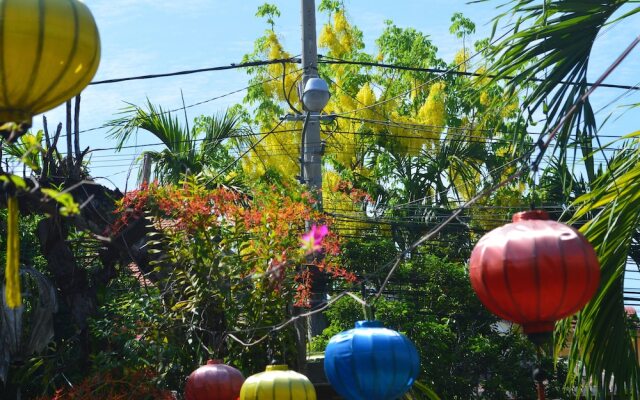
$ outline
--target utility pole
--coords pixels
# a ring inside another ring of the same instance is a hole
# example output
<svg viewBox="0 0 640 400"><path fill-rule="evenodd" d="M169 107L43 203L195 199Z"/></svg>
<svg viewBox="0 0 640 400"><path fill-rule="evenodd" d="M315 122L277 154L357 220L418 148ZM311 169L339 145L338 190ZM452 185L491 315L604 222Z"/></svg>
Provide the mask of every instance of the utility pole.
<svg viewBox="0 0 640 400"><path fill-rule="evenodd" d="M146 153L144 155L142 170L142 174L141 181L142 185L148 185L150 180L151 173L152 161L150 154Z"/></svg>
<svg viewBox="0 0 640 400"><path fill-rule="evenodd" d="M304 115L291 116L291 120L303 120L300 161L301 165L301 182L306 185L311 192L316 197L318 210L322 210L322 168L321 160L323 149L320 134L320 113L325 105L329 98L329 91L326 82L319 79L316 31L315 0L301 0L302 32L302 55L301 59L303 70L302 80L299 92L303 105ZM306 342L312 337L321 333L326 326L326 320L322 314L313 314L305 321L299 319L295 324L296 329L298 352L298 364L303 373L306 369ZM325 275L312 265L316 257L312 256L308 261L307 267L311 275L312 282L310 304L314 308L325 301L327 280ZM313 221L307 221L306 226L308 231L311 227Z"/></svg>
<svg viewBox="0 0 640 400"><path fill-rule="evenodd" d="M321 157L322 149L320 134L319 112L310 112L305 108L307 114L303 136L301 161L302 165L302 177L303 183L307 184L310 190L318 196L318 206L321 211L322 208L322 197L321 193L322 185ZM309 78L318 78L318 61L316 31L315 0L301 0L302 10L302 57L301 59L303 68L302 87L301 94Z"/></svg>

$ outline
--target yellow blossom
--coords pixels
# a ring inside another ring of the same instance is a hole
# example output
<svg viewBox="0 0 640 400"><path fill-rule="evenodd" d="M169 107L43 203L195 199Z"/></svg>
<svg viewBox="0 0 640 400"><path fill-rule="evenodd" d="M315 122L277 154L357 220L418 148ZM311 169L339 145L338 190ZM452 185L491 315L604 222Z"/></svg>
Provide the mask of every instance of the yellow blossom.
<svg viewBox="0 0 640 400"><path fill-rule="evenodd" d="M343 10L339 10L341 11L337 11L334 15L334 23L336 31L341 32L346 32L350 28Z"/></svg>
<svg viewBox="0 0 640 400"><path fill-rule="evenodd" d="M332 45L336 40L336 36L332 25L326 23L322 28L321 32L318 39L318 43L319 47L324 48L331 49Z"/></svg>
<svg viewBox="0 0 640 400"><path fill-rule="evenodd" d="M467 61L469 58L468 52L464 49L459 50L454 57L454 63L457 67L458 65L458 70L461 72L466 72L467 70Z"/></svg>
<svg viewBox="0 0 640 400"><path fill-rule="evenodd" d="M428 97L422 107L419 109L418 114L419 119L425 124L430 126L433 130L433 132L439 134L443 129L446 119L446 113L444 93L445 84L441 82L437 82L431 86Z"/></svg>
<svg viewBox="0 0 640 400"><path fill-rule="evenodd" d="M325 171L323 174L323 208L327 211L335 213L341 216L334 224L334 229L337 228L341 234L348 235L358 234L361 230L372 228L370 223L359 221L367 217L360 206L353 201L347 194L337 189L342 179L335 171Z"/></svg>
<svg viewBox="0 0 640 400"><path fill-rule="evenodd" d="M486 91L482 91L480 94L479 99L480 104L486 107L487 106L488 106L490 102L490 98L487 92Z"/></svg>

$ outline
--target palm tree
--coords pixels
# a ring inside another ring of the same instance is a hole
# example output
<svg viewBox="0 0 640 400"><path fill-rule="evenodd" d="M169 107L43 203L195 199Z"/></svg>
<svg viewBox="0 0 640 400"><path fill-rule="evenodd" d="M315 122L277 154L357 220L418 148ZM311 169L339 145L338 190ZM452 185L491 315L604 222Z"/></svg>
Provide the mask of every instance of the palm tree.
<svg viewBox="0 0 640 400"><path fill-rule="evenodd" d="M578 105L577 111L562 127L557 136L555 156L561 165L569 166L567 159L572 146L580 150L585 160L587 194L580 197L575 203L578 208L572 222L588 220L581 230L597 250L601 263L602 280L599 291L589 304L573 319L566 320L557 327L556 344L561 347L575 321L575 331L571 346L569 375L566 383L581 392L589 387L597 391L596 397L603 398L614 386L616 392L634 399L640 398L640 368L633 348L624 310L623 290L625 271L632 244L637 240L640 215L640 142L636 137L626 139L622 148L608 164L604 172L596 172L594 154L603 147L598 140L595 114L588 99L580 103L579 98L588 90L587 75L593 46L603 28L640 11L633 0L558 0L552 1L512 0L507 3L511 8L497 19L508 16L517 21L507 37L498 41L492 52L497 61L488 72L500 78L513 77L508 86L514 93L533 78L544 78L525 99L522 109L546 114L545 131L559 123L571 107Z"/></svg>
<svg viewBox="0 0 640 400"><path fill-rule="evenodd" d="M165 147L162 151L144 151L142 157L146 154L150 156L154 165L154 177L162 184L179 182L187 175L210 174L214 171L220 170L227 166L232 161L227 147L223 145L228 140L241 141L240 114L228 110L222 114L200 118L198 123L191 129L182 127L175 116L148 101L145 108L131 105L122 112L123 116L111 121L106 125L111 127L110 136L117 140L116 150L120 151L138 129L146 130L158 138Z"/></svg>

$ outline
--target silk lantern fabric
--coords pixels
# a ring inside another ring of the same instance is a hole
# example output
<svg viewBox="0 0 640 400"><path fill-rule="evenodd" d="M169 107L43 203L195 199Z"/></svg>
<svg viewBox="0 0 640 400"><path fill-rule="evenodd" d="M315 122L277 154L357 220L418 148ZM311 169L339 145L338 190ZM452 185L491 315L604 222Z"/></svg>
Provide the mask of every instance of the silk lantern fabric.
<svg viewBox="0 0 640 400"><path fill-rule="evenodd" d="M324 361L325 373L330 383L339 394L349 400L395 400L408 391L419 374L420 368L419 355L414 345L406 336L393 330L384 328L380 321L357 321L354 329L337 334L331 338L326 348Z"/></svg>
<svg viewBox="0 0 640 400"><path fill-rule="evenodd" d="M212 399L223 400L236 400L240 394L240 390L245 379L240 371L228 365L224 364L219 360L209 360L206 365L202 366L191 373L187 380L185 388L185 400L208 400Z"/></svg>
<svg viewBox="0 0 640 400"><path fill-rule="evenodd" d="M31 124L32 117L55 107L78 94L91 81L97 70L100 58L100 44L99 35L95 21L87 6L77 0L0 0L0 82L0 123L10 122Z"/></svg>
<svg viewBox="0 0 640 400"><path fill-rule="evenodd" d="M599 262L592 246L581 233L566 225L551 220L545 211L533 210L515 214L511 223L495 229L483 236L473 250L470 262L470 277L473 288L481 301L490 311L502 318L520 324L526 334L553 332L555 321L577 312L590 300L598 288L600 276Z"/></svg>
<svg viewBox="0 0 640 400"><path fill-rule="evenodd" d="M242 386L239 399L244 400L316 400L316 392L310 380L305 376L294 371L289 370L286 365L271 365L266 367L266 371L250 376Z"/></svg>

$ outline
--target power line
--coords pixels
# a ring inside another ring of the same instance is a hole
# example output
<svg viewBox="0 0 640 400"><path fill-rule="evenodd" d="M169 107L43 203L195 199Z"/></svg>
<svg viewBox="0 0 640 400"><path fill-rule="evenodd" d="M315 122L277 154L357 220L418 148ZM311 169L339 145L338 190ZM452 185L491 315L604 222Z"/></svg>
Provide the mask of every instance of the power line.
<svg viewBox="0 0 640 400"><path fill-rule="evenodd" d="M91 82L89 85L96 85L116 83L135 80L143 80L159 78L185 75L206 72L229 70L274 64L289 63L298 63L302 62L299 58L291 57L289 58L255 61L239 63L240 64L233 63L229 65L223 66L178 71L166 73L143 75L129 77L109 79Z"/></svg>
<svg viewBox="0 0 640 400"><path fill-rule="evenodd" d="M329 64L335 64L354 65L385 68L418 72L422 72L442 74L488 78L498 78L502 80L514 80L516 77L510 76L500 77L496 75L468 72L449 69L431 68L414 67L395 64L390 64L377 62L355 61L346 60L325 56L319 55L319 58L325 58L318 63ZM599 86L610 88L630 90L640 90L638 85L602 84ZM559 81L559 84L575 86L580 86L582 83L567 81ZM524 82L544 82L545 80L541 78L529 78ZM591 87L595 83L587 83L584 85Z"/></svg>
<svg viewBox="0 0 640 400"><path fill-rule="evenodd" d="M185 106L169 110L166 110L152 115L160 115L167 114L198 106L204 104L230 96L237 93L245 91L254 87L261 86L266 83L272 82L272 81L280 79L280 77L272 77L272 78L257 82L236 90L201 101ZM107 128L112 127L108 125L103 125L101 126L87 129L79 131L79 133L83 133ZM295 69L295 70L288 72L285 76L301 71L301 69ZM60 135L60 137L66 137L66 133L65 135Z"/></svg>
<svg viewBox="0 0 640 400"><path fill-rule="evenodd" d="M217 175L212 178L208 180L206 184L208 184L215 180L219 177L230 168L234 166L238 161L251 151L266 138L270 135L273 134L284 121L282 118L277 124L277 125L255 142L245 151L234 160L222 169Z"/></svg>
<svg viewBox="0 0 640 400"><path fill-rule="evenodd" d="M133 145L129 145L120 147L120 149L127 149L145 147L160 146L167 145L163 142L156 142L152 143ZM252 133L247 133L235 135L231 135L227 138L240 138L258 136L263 135L263 133L257 132L250 132ZM205 137L201 139L195 139L179 141L174 141L170 143L177 144L190 142L195 143L201 142L207 140ZM105 151L109 151L118 149L118 147L114 147L98 148L90 150L89 154L90 153ZM274 132L269 132L277 134L280 133L295 132L299 132L299 129L287 129L285 130L281 130ZM58 153L62 156L66 155L68 153ZM173 154L181 154L186 152L179 152Z"/></svg>
<svg viewBox="0 0 640 400"><path fill-rule="evenodd" d="M505 33L488 44L481 50L477 51L460 64L455 65L441 73L437 76L407 91L403 92L391 97L377 102L371 105L359 108L345 112L337 113L337 115L342 115L351 114L362 110L371 109L399 98L418 90L426 86L435 81L441 79L445 75L447 71L454 71L462 65L481 54L485 49L494 44L506 36L507 36L508 32Z"/></svg>

